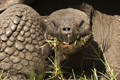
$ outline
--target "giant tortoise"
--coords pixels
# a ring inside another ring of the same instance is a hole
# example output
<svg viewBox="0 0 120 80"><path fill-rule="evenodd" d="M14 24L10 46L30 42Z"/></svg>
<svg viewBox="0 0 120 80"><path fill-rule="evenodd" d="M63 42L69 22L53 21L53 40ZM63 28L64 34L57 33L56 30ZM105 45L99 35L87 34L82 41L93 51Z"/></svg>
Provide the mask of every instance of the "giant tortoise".
<svg viewBox="0 0 120 80"><path fill-rule="evenodd" d="M109 63L110 67L114 70L115 74L118 72L119 68L119 16L112 16L101 13L97 11L94 12L92 16L85 13L85 12L75 9L70 8L57 11L53 12L50 16L46 17L43 17L38 14L35 10L26 5L22 4L14 4L16 5L11 5L3 8L1 13L0 16L0 46L1 44L0 51L1 51L0 56L0 71L3 72L2 78L4 79L7 76L8 79L12 78L12 80L23 80L28 75L36 76L37 78L41 73L43 76L44 72L48 69L46 69L48 65L48 61L46 61L46 60L49 54L50 56L53 49L56 54L57 52L57 63L60 64L65 64L63 65L69 67L73 68L76 74L82 73L83 70L87 76L91 76L90 75L92 71L90 70L95 68L99 71L97 72L105 73L109 76L105 68L107 66L103 63L105 62ZM55 47L53 43L49 43L49 45L45 46L43 45L50 39L54 40L52 39L55 38L59 42ZM119 74L118 73L117 79L119 80L120 79ZM65 68L65 70L70 70ZM40 47L43 46L45 47Z"/></svg>
<svg viewBox="0 0 120 80"><path fill-rule="evenodd" d="M100 75L102 74L98 74L98 77L101 78L103 77L109 79L107 78L112 78L116 77L117 80L119 80L120 78L119 70L120 66L120 60L119 55L120 57L119 44L120 40L119 39L119 31L120 17L117 15L112 16L110 15L105 14L93 9L89 5L89 8L87 4L86 8L82 9L86 11L86 13L82 11L75 9L70 8L66 9L62 9L54 12L47 18L48 22L45 24L47 25L46 32L49 36L57 38L57 40L60 42L57 45L56 55L58 64L60 63L65 65L63 66L65 66L73 68L75 71L76 72L80 72L81 70L81 73L85 71L85 74L89 76L90 78L91 71L92 73L94 69L97 69L98 73L103 73L101 77ZM114 76L112 73L112 68L113 70ZM111 72L110 70L111 68Z"/></svg>

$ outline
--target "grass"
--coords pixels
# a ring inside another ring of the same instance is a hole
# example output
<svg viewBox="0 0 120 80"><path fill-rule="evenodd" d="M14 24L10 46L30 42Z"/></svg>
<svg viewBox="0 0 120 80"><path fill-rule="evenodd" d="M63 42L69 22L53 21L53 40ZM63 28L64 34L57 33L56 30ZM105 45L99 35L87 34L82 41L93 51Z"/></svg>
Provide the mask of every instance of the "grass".
<svg viewBox="0 0 120 80"><path fill-rule="evenodd" d="M47 59L49 59L49 61L53 64L48 66L50 67L54 70L51 71L45 72L49 74L49 77L46 79L44 80L50 80L54 78L57 78L61 80L99 80L98 77L97 73L98 75L98 73L102 75L103 76L104 76L109 80L116 80L116 75L114 75L113 70L113 68L112 70L107 62L105 63L100 57L100 51L97 51L91 44L91 47L96 54L96 56L92 55L91 56L95 57L92 59L99 60L105 65L106 69L109 73L109 76L102 73L103 72L98 72L95 68L92 70L93 74L90 78L87 78L87 77L84 73L79 76L79 78L77 77L76 76L73 69L71 69L72 71L72 73L70 77L71 78L65 79L63 74L64 72L60 69L64 66L61 66L57 63L56 58L57 51L56 53L57 49L57 45L61 42L57 41L57 39L55 38L50 39L52 40L46 40L47 43L45 45L41 46L41 48L47 45L47 44L51 45L52 43L53 47L53 48L55 52L55 58L52 57ZM3 79L1 77L2 76L4 71L3 70L0 74L0 79L1 80L7 80L7 76ZM35 77L32 77L28 80L36 80ZM74 46L76 45L77 41L75 41ZM84 46L84 44L80 39L80 41ZM38 79L41 80L43 79ZM10 80L12 80L11 78ZM102 51L102 48L101 49Z"/></svg>
<svg viewBox="0 0 120 80"><path fill-rule="evenodd" d="M79 76L81 77L77 79L73 69L72 70L73 75L71 75L73 79L71 80L99 80L98 77L97 73L98 73L105 77L109 80L116 80L115 76L113 72L113 68L112 70L107 62L106 63L101 59L100 54L100 50L97 51L94 47L94 46L91 45L91 47L96 54L96 56L92 55L91 56L95 57L92 59L99 60L105 65L107 71L110 73L109 76L104 74L101 72L97 72L97 71L95 68L91 71L93 72L93 76L90 76L92 77L88 79L86 76L87 75L82 74L85 76ZM59 65L56 63L56 59L55 57L54 62L51 63L55 66L52 67L54 70L51 72L52 76L49 76L51 77L47 79L51 79L57 76L58 77L60 77L58 78L64 80L63 73L65 73L61 71L61 67L56 65ZM55 38L51 40L54 40L52 41L48 41L49 43L52 42L54 43L54 48L55 46L54 50L55 48L54 52L55 51L57 50L56 46L57 46L59 42L58 43L56 38ZM80 40L81 44L84 45L84 41L83 43L81 39ZM76 45L77 41L77 39L74 43L74 47ZM102 46L100 49L103 51ZM57 53L55 52L55 56ZM60 76L57 75L60 74ZM99 49L99 46L98 47Z"/></svg>
<svg viewBox="0 0 120 80"><path fill-rule="evenodd" d="M9 72L8 70L7 76L3 79L2 78L2 76L4 72L4 70L2 70L0 74L0 80L5 80L9 80L7 79L8 77ZM12 80L11 78L10 80Z"/></svg>

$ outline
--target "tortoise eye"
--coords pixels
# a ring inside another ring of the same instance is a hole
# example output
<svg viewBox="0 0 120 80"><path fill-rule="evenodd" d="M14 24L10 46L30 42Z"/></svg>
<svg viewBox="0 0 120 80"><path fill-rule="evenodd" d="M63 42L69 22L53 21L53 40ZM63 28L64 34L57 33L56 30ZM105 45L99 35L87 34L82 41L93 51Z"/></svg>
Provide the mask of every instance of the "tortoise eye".
<svg viewBox="0 0 120 80"><path fill-rule="evenodd" d="M84 23L84 21L82 20L79 25L78 28L79 31Z"/></svg>
<svg viewBox="0 0 120 80"><path fill-rule="evenodd" d="M53 27L57 32L57 30L58 28L54 21L52 21Z"/></svg>

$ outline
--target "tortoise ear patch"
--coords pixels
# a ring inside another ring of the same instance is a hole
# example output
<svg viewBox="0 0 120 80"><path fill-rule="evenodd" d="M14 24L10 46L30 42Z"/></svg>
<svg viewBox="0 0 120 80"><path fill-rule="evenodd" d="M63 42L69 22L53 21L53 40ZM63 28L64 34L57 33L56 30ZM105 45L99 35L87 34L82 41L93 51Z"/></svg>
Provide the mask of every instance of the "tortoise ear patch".
<svg viewBox="0 0 120 80"><path fill-rule="evenodd" d="M52 23L53 27L57 32L58 28L55 22L53 20Z"/></svg>
<svg viewBox="0 0 120 80"><path fill-rule="evenodd" d="M79 25L77 29L80 30L85 21L82 20Z"/></svg>

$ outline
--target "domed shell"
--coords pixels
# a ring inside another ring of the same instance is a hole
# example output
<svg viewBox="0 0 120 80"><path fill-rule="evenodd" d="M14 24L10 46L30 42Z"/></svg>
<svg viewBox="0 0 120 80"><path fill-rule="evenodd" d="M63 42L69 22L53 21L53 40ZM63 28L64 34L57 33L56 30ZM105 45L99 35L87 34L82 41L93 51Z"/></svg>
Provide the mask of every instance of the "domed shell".
<svg viewBox="0 0 120 80"><path fill-rule="evenodd" d="M11 6L15 4L22 3L29 4L33 2L35 0L0 0L0 11L2 11L9 7L10 6Z"/></svg>

